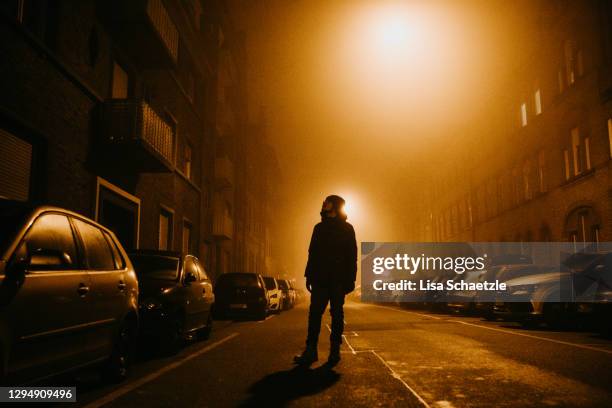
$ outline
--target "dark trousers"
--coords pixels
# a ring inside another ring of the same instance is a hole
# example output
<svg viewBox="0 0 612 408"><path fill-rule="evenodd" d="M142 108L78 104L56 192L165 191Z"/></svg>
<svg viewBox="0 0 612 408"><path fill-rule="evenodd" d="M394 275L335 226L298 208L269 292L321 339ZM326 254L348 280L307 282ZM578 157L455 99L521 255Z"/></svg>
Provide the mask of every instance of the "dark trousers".
<svg viewBox="0 0 612 408"><path fill-rule="evenodd" d="M339 287L334 287L330 288L324 287L312 287L311 298L308 321L308 328L307 345L314 347L317 345L320 332L322 316L326 308L328 303L330 303L330 313L332 318L330 340L331 343L341 344L342 340L342 335L344 327L344 318L343 307L345 294L343 288Z"/></svg>

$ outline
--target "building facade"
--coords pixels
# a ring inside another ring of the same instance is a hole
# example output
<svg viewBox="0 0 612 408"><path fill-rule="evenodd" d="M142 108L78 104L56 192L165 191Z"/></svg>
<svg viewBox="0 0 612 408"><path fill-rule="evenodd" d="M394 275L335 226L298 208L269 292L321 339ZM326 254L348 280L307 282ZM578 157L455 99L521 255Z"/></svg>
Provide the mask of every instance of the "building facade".
<svg viewBox="0 0 612 408"><path fill-rule="evenodd" d="M532 40L518 60L501 88L496 90L489 109L482 112L472 124L450 135L433 159L424 165L423 199L416 204L412 233L414 239L432 241L511 241L518 242L541 241L596 242L612 239L612 55L612 9L608 1L586 1L582 2L533 2L533 13L526 13L526 27Z"/></svg>
<svg viewBox="0 0 612 408"><path fill-rule="evenodd" d="M231 271L234 245L231 240L241 226L234 223L235 199L240 193L234 184L234 162L244 159L236 154L239 145L250 137L246 132L246 91L244 42L231 26L229 12L221 1L136 0L130 1L9 0L0 4L1 69L0 118L0 197L56 205L79 212L111 228L127 248L149 248L189 252L198 255L213 274ZM231 64L227 55L238 57Z"/></svg>

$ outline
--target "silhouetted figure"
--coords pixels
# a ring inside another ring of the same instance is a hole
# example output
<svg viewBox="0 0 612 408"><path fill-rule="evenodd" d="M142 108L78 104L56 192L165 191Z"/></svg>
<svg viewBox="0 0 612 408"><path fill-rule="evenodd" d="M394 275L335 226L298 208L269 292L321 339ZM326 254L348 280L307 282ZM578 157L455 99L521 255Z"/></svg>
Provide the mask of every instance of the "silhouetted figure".
<svg viewBox="0 0 612 408"><path fill-rule="evenodd" d="M357 248L354 229L346 220L347 216L344 210L345 200L336 195L330 195L324 200L321 212L322 221L315 226L309 248L309 255L305 273L307 289L311 292L311 299L308 322L308 332L305 351L300 355L295 357L295 362L302 365L309 365L318 360L317 346L320 330L322 316L329 302L332 320L330 340L331 346L328 362L331 367L340 361L340 349L344 325L343 314L344 296L354 290L357 267Z"/></svg>

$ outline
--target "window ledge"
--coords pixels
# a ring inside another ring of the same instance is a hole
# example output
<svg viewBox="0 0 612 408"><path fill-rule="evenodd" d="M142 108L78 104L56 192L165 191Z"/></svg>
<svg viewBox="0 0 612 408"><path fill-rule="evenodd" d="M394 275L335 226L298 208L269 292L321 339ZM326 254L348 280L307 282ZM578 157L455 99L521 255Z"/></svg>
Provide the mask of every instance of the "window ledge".
<svg viewBox="0 0 612 408"><path fill-rule="evenodd" d="M575 176L570 177L570 178L560 185L563 187L567 187L578 183L591 177L595 174L595 168L592 168Z"/></svg>

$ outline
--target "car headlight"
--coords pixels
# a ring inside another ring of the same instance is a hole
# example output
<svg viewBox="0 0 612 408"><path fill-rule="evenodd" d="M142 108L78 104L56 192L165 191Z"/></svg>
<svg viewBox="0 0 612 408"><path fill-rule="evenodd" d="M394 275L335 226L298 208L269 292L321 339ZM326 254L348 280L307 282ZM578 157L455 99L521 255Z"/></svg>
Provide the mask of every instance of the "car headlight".
<svg viewBox="0 0 612 408"><path fill-rule="evenodd" d="M525 295L529 295L533 293L536 290L537 286L535 285L521 285L514 287L511 292L512 295L520 295L518 296Z"/></svg>

